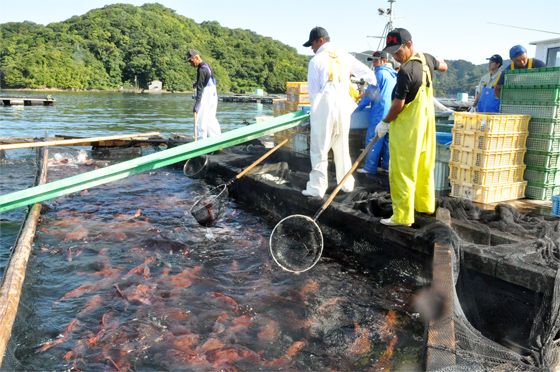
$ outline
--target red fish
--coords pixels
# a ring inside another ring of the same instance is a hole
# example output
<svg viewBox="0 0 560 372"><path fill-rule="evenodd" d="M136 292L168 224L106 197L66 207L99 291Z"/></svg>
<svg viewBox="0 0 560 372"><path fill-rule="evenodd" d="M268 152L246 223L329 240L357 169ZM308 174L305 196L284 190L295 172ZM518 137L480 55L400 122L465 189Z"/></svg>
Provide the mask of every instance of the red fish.
<svg viewBox="0 0 560 372"><path fill-rule="evenodd" d="M370 349L370 345L368 337L368 329L362 330L359 324L355 323L355 334L356 338L353 344L349 347L348 352L354 355L358 355L362 354L366 352Z"/></svg>
<svg viewBox="0 0 560 372"><path fill-rule="evenodd" d="M229 304L235 306L237 309L238 305L231 297L230 297L226 295L220 294L222 293L212 292L207 292L206 295L207 295L222 299L226 304Z"/></svg>

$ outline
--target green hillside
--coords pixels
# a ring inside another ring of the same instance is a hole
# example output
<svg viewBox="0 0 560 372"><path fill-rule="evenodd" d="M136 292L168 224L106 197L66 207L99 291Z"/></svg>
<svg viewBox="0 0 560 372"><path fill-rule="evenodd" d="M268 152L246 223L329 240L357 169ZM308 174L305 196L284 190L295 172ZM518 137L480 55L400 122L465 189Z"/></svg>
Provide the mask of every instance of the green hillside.
<svg viewBox="0 0 560 372"><path fill-rule="evenodd" d="M122 4L116 4L93 10L82 16L75 16L65 21L44 26L29 22L0 24L0 84L4 88L114 89L121 86L132 85L136 76L140 87L146 88L152 80L162 80L165 90L192 90L192 84L196 77L196 70L184 61L188 49L193 48L199 51L204 61L210 63L214 70L220 91L242 92L262 88L269 92L286 92L286 81L305 81L309 57L299 55L295 49L271 38L258 35L250 30L230 29L221 26L216 22L205 22L198 24L191 19L178 15L174 11L159 4L148 4L138 7Z"/></svg>
<svg viewBox="0 0 560 372"><path fill-rule="evenodd" d="M210 63L216 75L219 92L245 92L260 88L270 93L285 93L287 81L305 81L309 56L299 55L295 49L269 37L261 36L252 31L222 27L216 22L195 23L192 19L175 14L173 10L156 3L137 7L132 5L118 4L92 10L81 16L75 16L65 21L44 26L29 22L0 24L0 87L5 88L51 88L80 90L97 89L116 89L121 86L133 85L136 77L140 87L147 88L152 80L161 80L165 90L178 91L191 91L197 70L184 61L188 49L193 48L199 51L204 61ZM485 68L463 60L449 61L449 72L436 74L435 93L438 97L454 96L458 93L467 92L472 95L480 77L486 72ZM368 64L367 55L357 54L358 58Z"/></svg>

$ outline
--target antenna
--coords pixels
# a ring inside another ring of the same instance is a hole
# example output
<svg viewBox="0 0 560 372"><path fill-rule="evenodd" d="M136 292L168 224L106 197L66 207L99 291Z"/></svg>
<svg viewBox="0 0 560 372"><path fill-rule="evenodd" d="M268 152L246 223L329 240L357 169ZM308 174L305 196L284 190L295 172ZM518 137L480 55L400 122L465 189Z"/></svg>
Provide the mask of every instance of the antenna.
<svg viewBox="0 0 560 372"><path fill-rule="evenodd" d="M384 45L385 40L388 33L394 29L394 24L396 20L404 18L400 16L395 16L394 12L393 5L397 0L388 0L389 4L390 4L388 9L379 8L378 11L380 17L386 19L387 22L384 28L381 36L365 36L368 38L375 38L380 39L378 46L375 50L381 50L382 45Z"/></svg>
<svg viewBox="0 0 560 372"><path fill-rule="evenodd" d="M540 30L532 29L523 27L507 25L490 22L487 23L492 24L493 24L502 26L515 28L528 30L547 33L553 34L557 34L560 35L560 33L556 32Z"/></svg>

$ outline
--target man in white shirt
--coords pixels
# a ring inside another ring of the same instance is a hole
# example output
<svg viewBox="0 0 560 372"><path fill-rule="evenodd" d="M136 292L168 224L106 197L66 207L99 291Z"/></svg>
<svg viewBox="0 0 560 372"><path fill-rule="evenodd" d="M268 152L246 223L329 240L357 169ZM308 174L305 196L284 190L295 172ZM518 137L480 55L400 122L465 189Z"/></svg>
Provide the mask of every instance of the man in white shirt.
<svg viewBox="0 0 560 372"><path fill-rule="evenodd" d="M490 60L488 66L490 72L484 75L481 79L477 89L478 93L472 106L473 108L477 108L477 112L491 112L495 113L499 112L500 100L494 96L494 88L501 73L500 69L503 63L503 59L500 55L496 54L486 60Z"/></svg>
<svg viewBox="0 0 560 372"><path fill-rule="evenodd" d="M337 181L339 184L353 165L349 154L349 142L350 118L357 105L350 95L350 73L360 79L364 79L367 83L376 85L375 73L369 68L347 52L335 50L330 42L330 38L326 30L321 27L316 27L311 30L309 39L303 46L312 48L315 55L309 62L308 73L308 88L311 106L310 119L311 126L310 147L310 157L312 168L310 175L310 179L302 193L307 196L324 197L328 187L328 152L332 148L336 172ZM341 191L350 192L354 187L354 179L351 175L342 187Z"/></svg>

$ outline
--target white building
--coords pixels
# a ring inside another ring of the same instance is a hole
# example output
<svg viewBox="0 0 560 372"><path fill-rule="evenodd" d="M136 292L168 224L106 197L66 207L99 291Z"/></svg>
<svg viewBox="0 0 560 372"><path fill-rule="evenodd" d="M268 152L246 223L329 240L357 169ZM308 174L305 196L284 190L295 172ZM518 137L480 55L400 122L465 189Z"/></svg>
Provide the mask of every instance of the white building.
<svg viewBox="0 0 560 372"><path fill-rule="evenodd" d="M560 38L546 40L531 42L530 45L536 45L535 58L541 60L546 63L547 67L560 67Z"/></svg>

